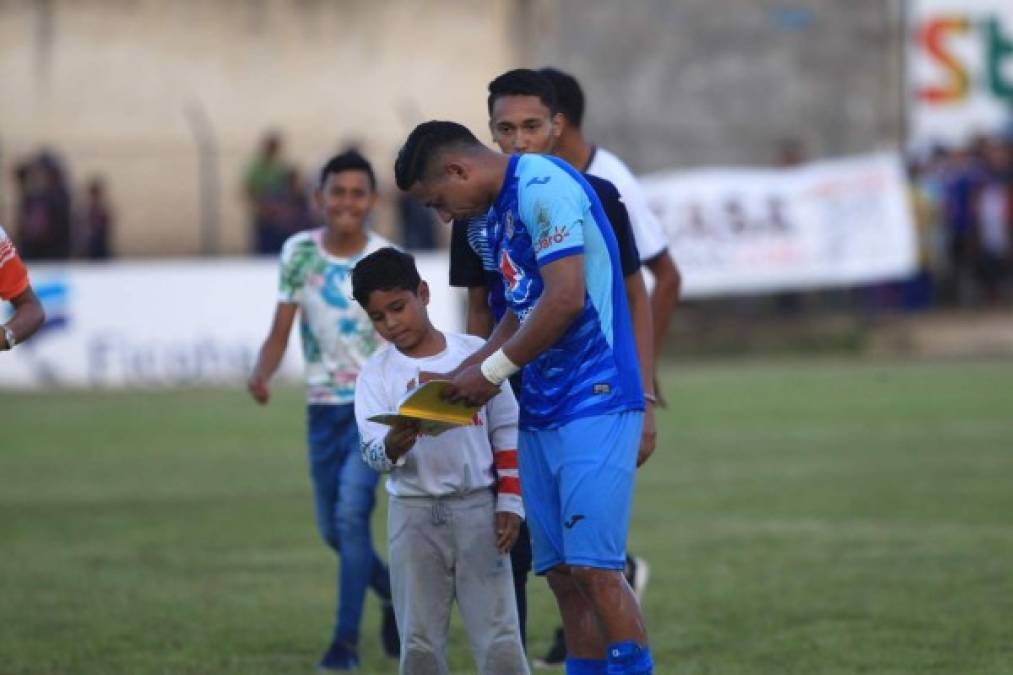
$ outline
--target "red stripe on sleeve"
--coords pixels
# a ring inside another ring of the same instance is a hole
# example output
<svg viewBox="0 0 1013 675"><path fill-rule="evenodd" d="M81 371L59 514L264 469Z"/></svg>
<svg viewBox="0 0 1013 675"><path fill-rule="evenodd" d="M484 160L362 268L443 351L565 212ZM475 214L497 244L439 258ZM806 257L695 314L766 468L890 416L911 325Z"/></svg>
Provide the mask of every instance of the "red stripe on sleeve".
<svg viewBox="0 0 1013 675"><path fill-rule="evenodd" d="M7 300L15 298L28 288L29 282L27 271L15 251L11 249L7 255L0 262L0 299Z"/></svg>
<svg viewBox="0 0 1013 675"><path fill-rule="evenodd" d="M500 493L514 494L519 496L521 494L521 490L519 478L510 476L504 476L499 479L498 484L498 489Z"/></svg>
<svg viewBox="0 0 1013 675"><path fill-rule="evenodd" d="M518 461L517 450L512 449L510 450L499 450L494 453L495 459L495 466L497 470L501 470L518 469Z"/></svg>

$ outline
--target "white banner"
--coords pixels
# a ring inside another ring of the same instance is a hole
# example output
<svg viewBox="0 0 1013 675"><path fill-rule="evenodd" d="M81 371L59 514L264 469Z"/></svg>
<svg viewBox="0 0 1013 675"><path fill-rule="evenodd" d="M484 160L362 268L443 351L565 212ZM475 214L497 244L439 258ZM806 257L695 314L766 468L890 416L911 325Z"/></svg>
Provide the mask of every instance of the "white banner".
<svg viewBox="0 0 1013 675"><path fill-rule="evenodd" d="M904 174L899 158L891 153L875 155L814 163L788 169L748 169L734 168L662 173L641 177L651 206L659 216L683 276L685 298L839 286L905 277L916 270L916 240Z"/></svg>
<svg viewBox="0 0 1013 675"><path fill-rule="evenodd" d="M912 0L910 4L908 58L909 143L914 147L924 148L936 143L962 144L978 133L994 133L1009 122L1013 96L1013 3L1009 0Z"/></svg>
<svg viewBox="0 0 1013 675"><path fill-rule="evenodd" d="M99 387L189 385L213 383L241 384L246 379L269 328L277 300L277 263L269 258L114 262L107 264L29 265L33 287L45 305L47 318L43 331L10 352L0 352L0 388L47 386ZM433 324L444 330L461 331L463 301L458 291L449 289L446 254L416 255L419 271L433 291L429 311ZM299 331L294 329L279 377L296 381L303 371ZM10 309L0 306L0 319Z"/></svg>

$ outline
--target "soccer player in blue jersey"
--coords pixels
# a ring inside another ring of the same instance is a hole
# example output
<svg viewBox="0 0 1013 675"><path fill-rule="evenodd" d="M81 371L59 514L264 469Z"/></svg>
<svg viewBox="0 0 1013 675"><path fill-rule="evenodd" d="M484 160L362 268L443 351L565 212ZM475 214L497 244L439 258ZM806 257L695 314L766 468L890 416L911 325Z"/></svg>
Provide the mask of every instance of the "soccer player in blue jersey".
<svg viewBox="0 0 1013 675"><path fill-rule="evenodd" d="M546 77L531 69L514 69L497 76L488 85L489 125L494 143L505 153L527 153L552 154L561 130L561 120L553 87ZM645 398L650 402L654 389L651 315L648 297L641 271L641 262L629 216L616 187L604 179L584 174L585 178L596 193L615 234L637 349ZM479 240L474 248L468 238L481 236L481 226L469 227L469 221L458 220L453 223L450 251L450 284L468 289L467 331L486 338L505 311L501 282L495 261L489 257L482 259L476 251L485 249ZM511 554L522 640L526 631L526 580L531 568L530 536L525 524ZM642 464L654 452L656 436L652 404L646 406L638 463ZM535 667L549 667L563 664L566 656L563 628L559 627L546 658L532 660ZM639 597L637 581L645 578L646 564L637 564L627 555L627 579ZM521 376L511 377L511 385L519 395Z"/></svg>
<svg viewBox="0 0 1013 675"><path fill-rule="evenodd" d="M408 137L395 164L396 183L449 220L486 214L480 238L500 270L508 310L486 343L452 373L457 397L482 404L496 394L505 380L523 367L519 453L522 489L532 535L535 573L546 575L557 600L566 632L568 674L651 673L653 666L644 621L637 600L623 575L626 539L644 407L644 397L615 238L595 192L574 169L561 160L538 155L501 155L483 146L470 131L457 123L436 121L420 124Z"/></svg>
<svg viewBox="0 0 1013 675"><path fill-rule="evenodd" d="M490 82L488 88L489 125L493 140L503 152L555 154L566 122L552 81L540 72L529 69L514 69L502 74ZM584 177L597 194L616 237L638 356L646 403L638 466L644 463L654 451L656 442L654 414L655 392L653 335L651 305L645 285L638 242L642 241L653 250L660 235L649 229L645 232L643 218L638 229L633 227L631 216L616 186L608 180L583 172ZM492 306L503 304L496 297L501 284L478 281L489 285L488 303L469 287L468 325L481 323L483 304L487 315L493 311ZM564 632L561 626L554 633L553 641L544 657L532 659L535 668L552 668L564 664L566 656ZM467 224L457 220L454 225L451 247L451 284L457 264L459 274L467 268L467 254L479 258L468 246L465 252L459 244ZM640 602L649 572L646 561L628 554L625 575ZM489 260L479 262L477 267L496 270ZM515 579L518 580L517 556L513 555Z"/></svg>

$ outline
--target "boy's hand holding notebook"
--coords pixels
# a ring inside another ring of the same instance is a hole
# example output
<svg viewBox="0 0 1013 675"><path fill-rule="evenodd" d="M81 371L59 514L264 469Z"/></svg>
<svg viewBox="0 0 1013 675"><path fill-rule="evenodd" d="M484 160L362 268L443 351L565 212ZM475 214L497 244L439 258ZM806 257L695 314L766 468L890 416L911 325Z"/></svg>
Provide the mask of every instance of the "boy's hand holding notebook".
<svg viewBox="0 0 1013 675"><path fill-rule="evenodd" d="M448 380L431 380L409 392L401 401L396 412L374 415L368 420L389 426L393 426L402 421L416 420L420 422L420 434L435 436L455 427L466 426L473 424L480 407L467 405L463 403L451 403L442 397L451 384Z"/></svg>

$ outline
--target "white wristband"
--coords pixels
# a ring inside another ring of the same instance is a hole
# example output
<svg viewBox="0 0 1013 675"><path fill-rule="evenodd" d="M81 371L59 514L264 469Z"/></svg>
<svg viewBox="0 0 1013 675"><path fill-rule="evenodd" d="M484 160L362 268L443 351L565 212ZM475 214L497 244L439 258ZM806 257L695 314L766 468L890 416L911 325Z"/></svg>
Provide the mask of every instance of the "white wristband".
<svg viewBox="0 0 1013 675"><path fill-rule="evenodd" d="M499 349L484 360L481 364L480 369L484 377L491 383L497 386L514 374L520 370L520 367L513 363L505 354L502 349Z"/></svg>

